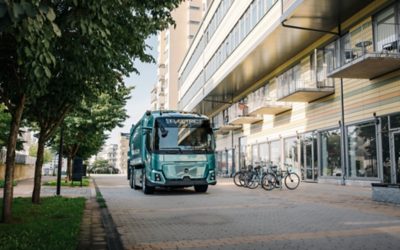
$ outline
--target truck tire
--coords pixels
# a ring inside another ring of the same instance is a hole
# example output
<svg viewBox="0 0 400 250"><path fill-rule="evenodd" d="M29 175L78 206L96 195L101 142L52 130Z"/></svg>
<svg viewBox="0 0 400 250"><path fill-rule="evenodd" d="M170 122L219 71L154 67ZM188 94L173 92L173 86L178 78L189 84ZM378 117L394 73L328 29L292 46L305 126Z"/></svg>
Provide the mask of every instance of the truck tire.
<svg viewBox="0 0 400 250"><path fill-rule="evenodd" d="M136 191L137 190L141 188L141 186L138 186L136 182L136 178L135 174L132 174L133 180L133 187ZM132 172L135 173L134 169Z"/></svg>
<svg viewBox="0 0 400 250"><path fill-rule="evenodd" d="M195 191L199 193L203 193L207 192L208 186L209 185L195 185L194 187Z"/></svg>
<svg viewBox="0 0 400 250"><path fill-rule="evenodd" d="M146 176L144 171L143 175L142 180L143 178L142 183L142 187L144 195L145 194L153 194L154 192L154 187L149 186L147 185L147 181Z"/></svg>
<svg viewBox="0 0 400 250"><path fill-rule="evenodd" d="M129 183L132 190L134 188L133 177L134 179L133 175L133 171L130 171L130 174Z"/></svg>

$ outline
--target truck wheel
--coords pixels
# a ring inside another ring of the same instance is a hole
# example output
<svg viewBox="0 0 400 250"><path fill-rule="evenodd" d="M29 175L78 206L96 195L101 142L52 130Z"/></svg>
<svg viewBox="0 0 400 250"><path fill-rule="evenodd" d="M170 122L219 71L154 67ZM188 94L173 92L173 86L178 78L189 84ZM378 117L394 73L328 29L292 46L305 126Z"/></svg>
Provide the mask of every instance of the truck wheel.
<svg viewBox="0 0 400 250"><path fill-rule="evenodd" d="M134 179L133 175L133 171L130 171L130 175L129 182L131 188L133 189L134 187L133 179Z"/></svg>
<svg viewBox="0 0 400 250"><path fill-rule="evenodd" d="M145 174L143 174L142 187L144 194L153 194L154 192L154 187L148 186L146 182L147 182L147 180Z"/></svg>
<svg viewBox="0 0 400 250"><path fill-rule="evenodd" d="M133 187L136 191L137 190L141 188L141 186L138 186L136 182L136 178L135 174L132 175L133 179ZM133 171L134 173L136 172L134 171Z"/></svg>
<svg viewBox="0 0 400 250"><path fill-rule="evenodd" d="M196 192L201 193L205 193L207 191L208 187L208 185L195 185L194 188Z"/></svg>

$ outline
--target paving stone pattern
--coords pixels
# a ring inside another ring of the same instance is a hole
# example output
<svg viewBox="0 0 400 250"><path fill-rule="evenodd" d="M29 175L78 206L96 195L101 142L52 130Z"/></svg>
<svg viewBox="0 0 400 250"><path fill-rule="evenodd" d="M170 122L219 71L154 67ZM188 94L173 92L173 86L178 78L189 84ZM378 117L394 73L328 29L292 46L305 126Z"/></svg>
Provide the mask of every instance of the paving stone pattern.
<svg viewBox="0 0 400 250"><path fill-rule="evenodd" d="M219 179L217 186L211 186L206 194L196 194L193 189L175 190L161 190L152 195L145 195L140 191L131 190L126 179L122 176L104 177L96 176L96 182L100 189L122 240L125 249L323 249L400 249L400 206L375 202L371 198L371 187L340 186L328 184L301 183L298 189L291 191L286 189L266 191L260 188L253 190L236 187L230 179Z"/></svg>

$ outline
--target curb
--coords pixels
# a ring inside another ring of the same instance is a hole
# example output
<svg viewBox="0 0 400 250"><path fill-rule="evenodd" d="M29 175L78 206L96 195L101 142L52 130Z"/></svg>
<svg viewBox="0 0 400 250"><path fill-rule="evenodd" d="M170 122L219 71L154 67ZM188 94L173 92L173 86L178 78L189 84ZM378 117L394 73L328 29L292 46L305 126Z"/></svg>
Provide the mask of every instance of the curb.
<svg viewBox="0 0 400 250"><path fill-rule="evenodd" d="M109 212L107 207L99 208L101 213L101 217L105 233L106 233L107 249L112 250L117 250L124 249L123 246L120 236L116 228L116 226L114 222L110 213ZM94 179L92 179L95 187L95 194L100 191Z"/></svg>

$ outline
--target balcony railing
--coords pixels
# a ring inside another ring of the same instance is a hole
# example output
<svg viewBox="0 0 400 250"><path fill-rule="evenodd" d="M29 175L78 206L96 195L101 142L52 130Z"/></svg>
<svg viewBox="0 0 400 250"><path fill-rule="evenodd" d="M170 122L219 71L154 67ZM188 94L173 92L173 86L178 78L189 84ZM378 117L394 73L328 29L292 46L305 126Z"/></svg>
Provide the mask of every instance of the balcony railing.
<svg viewBox="0 0 400 250"><path fill-rule="evenodd" d="M310 58L309 64L299 64L277 77L278 89L278 94L277 98L279 101L296 102L310 102L334 93L334 80L327 78L327 63L321 62L320 53L316 50ZM303 72L310 72L306 79L307 74Z"/></svg>
<svg viewBox="0 0 400 250"><path fill-rule="evenodd" d="M217 134L218 133L222 134L227 133L232 130L242 129L241 128L243 127L240 125L232 125L228 123L229 119L228 114L227 116L227 111L223 111L225 112L222 112L212 118L213 128L217 130Z"/></svg>
<svg viewBox="0 0 400 250"><path fill-rule="evenodd" d="M292 105L290 103L282 102L277 102L276 98L272 97L268 90L267 85L254 92L248 96L248 107L250 115L273 115L281 113L286 111L292 109Z"/></svg>
<svg viewBox="0 0 400 250"><path fill-rule="evenodd" d="M229 121L229 123L235 125L250 124L258 122L263 120L262 116L260 116L250 115L248 111L248 104L239 102L234 104L228 109Z"/></svg>
<svg viewBox="0 0 400 250"><path fill-rule="evenodd" d="M360 26L334 43L340 44L340 46L337 45L336 48L343 48L334 53L335 66L332 71L328 74L329 77L338 78L373 79L396 70L400 68L400 55L399 51L400 45L398 38L399 37L396 33L399 28L398 25L391 23L374 24L370 22L360 25Z"/></svg>

